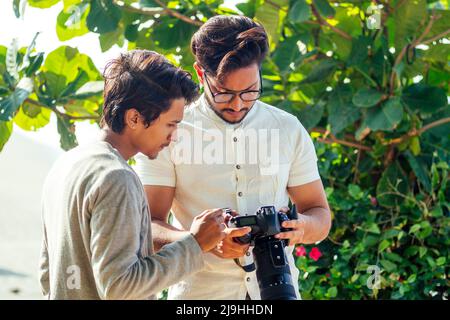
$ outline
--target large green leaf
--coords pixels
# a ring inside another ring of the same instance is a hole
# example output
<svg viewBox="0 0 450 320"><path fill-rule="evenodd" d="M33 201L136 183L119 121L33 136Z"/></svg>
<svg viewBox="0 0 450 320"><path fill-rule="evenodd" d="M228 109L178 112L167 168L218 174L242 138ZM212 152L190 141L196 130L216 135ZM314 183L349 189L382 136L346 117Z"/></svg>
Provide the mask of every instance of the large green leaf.
<svg viewBox="0 0 450 320"><path fill-rule="evenodd" d="M263 25L269 36L269 40L271 44L271 48L274 48L278 42L280 37L281 26L283 23L286 14L284 10L280 10L277 8L287 8L289 1L287 0L272 0L271 3L264 2L262 5L257 8L255 15L255 19Z"/></svg>
<svg viewBox="0 0 450 320"><path fill-rule="evenodd" d="M57 18L56 32L58 37L60 41L65 41L85 34L89 32L89 30L86 25L86 20L89 13L89 3L81 3L81 4L69 6L68 9L63 9L59 14Z"/></svg>
<svg viewBox="0 0 450 320"><path fill-rule="evenodd" d="M88 56L79 53L77 49L66 46L62 46L50 53L47 57L44 64L42 76L46 84L47 94L57 100L61 95L68 95L72 94L84 84L89 81L94 81L100 79L100 74L91 60ZM80 79L80 76L84 72L86 76ZM71 86L68 85L75 81L77 82Z"/></svg>
<svg viewBox="0 0 450 320"><path fill-rule="evenodd" d="M399 98L394 97L390 99L381 106L377 106L370 109L366 115L365 123L371 130L375 131L380 130L384 130L391 131L399 124L402 119L403 115L403 107L401 103Z"/></svg>
<svg viewBox="0 0 450 320"><path fill-rule="evenodd" d="M375 105L380 101L382 97L382 93L374 89L370 88L362 88L357 91L353 97L352 101L355 105L359 107L366 108L371 107Z"/></svg>
<svg viewBox="0 0 450 320"><path fill-rule="evenodd" d="M102 34L114 31L117 27L119 23L121 16L121 10L113 4L112 0L92 0L91 5L90 11L87 17L86 22L88 29L93 32Z"/></svg>
<svg viewBox="0 0 450 320"><path fill-rule="evenodd" d="M447 105L447 96L444 90L440 88L426 85L424 84L413 84L403 90L402 99L407 106L413 110L417 110L424 114L430 114Z"/></svg>
<svg viewBox="0 0 450 320"><path fill-rule="evenodd" d="M9 139L11 135L13 126L12 125L12 121L7 122L3 121L0 121L0 152L1 152L4 146Z"/></svg>
<svg viewBox="0 0 450 320"><path fill-rule="evenodd" d="M328 113L328 121L331 127L332 134L337 134L360 118L360 109L353 105L352 101L351 103L352 92L351 88L347 85L339 85L332 93L329 97L327 105Z"/></svg>

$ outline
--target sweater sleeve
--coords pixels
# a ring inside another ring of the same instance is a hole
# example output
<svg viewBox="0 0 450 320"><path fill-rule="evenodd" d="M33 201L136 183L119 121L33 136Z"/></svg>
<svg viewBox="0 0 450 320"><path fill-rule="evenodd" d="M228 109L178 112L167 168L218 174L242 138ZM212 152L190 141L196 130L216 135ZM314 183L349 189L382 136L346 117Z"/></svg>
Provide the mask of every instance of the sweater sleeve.
<svg viewBox="0 0 450 320"><path fill-rule="evenodd" d="M143 225L143 215L149 214L148 207L143 199L142 185L133 173L125 170L117 170L109 173L102 181L96 193L92 198L90 227L91 235L90 239L91 261L97 289L101 299L146 299L204 267L202 250L192 235L187 236L181 240L165 246L156 254L144 257L140 253L144 238L148 236Z"/></svg>

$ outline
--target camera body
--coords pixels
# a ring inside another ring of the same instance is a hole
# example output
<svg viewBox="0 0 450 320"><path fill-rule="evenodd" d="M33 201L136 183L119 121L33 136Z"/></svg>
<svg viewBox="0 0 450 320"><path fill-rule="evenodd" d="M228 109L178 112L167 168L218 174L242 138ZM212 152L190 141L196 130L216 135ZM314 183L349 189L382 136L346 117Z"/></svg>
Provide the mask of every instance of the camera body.
<svg viewBox="0 0 450 320"><path fill-rule="evenodd" d="M251 227L251 232L245 236L234 238L235 241L242 244L246 244L250 243L251 247L255 245L255 239L272 236L282 232L288 231L292 229L282 227L281 225L283 221L295 219L290 213L286 214L282 212L277 212L274 206L263 206L258 209L255 215L240 216L232 217L229 222L229 227Z"/></svg>
<svg viewBox="0 0 450 320"><path fill-rule="evenodd" d="M289 245L288 240L273 237L280 232L290 231L291 229L281 227L282 221L297 219L297 214L295 205L289 213L277 212L274 206L263 206L258 209L255 215L239 216L232 217L227 224L231 227L251 227L251 232L244 236L234 238L234 241L243 244L249 244L253 246L254 268L248 268L248 266L241 266L247 272L255 270L262 300L296 300L297 298L287 258L285 252L285 247Z"/></svg>

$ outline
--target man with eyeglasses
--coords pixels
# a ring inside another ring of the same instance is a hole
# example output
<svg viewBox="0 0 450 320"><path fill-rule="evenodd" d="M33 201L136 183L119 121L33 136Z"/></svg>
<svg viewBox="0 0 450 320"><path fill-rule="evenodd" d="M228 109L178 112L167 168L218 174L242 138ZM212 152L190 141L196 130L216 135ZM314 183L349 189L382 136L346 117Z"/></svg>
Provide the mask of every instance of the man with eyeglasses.
<svg viewBox="0 0 450 320"><path fill-rule="evenodd" d="M285 249L298 298L298 272L292 254L295 243L314 243L327 237L331 223L330 212L317 166L317 158L312 141L307 132L296 117L280 109L266 104L259 100L262 94L261 64L268 52L267 34L262 26L243 16L215 16L206 22L194 35L191 42L191 48L196 59L194 66L200 82L204 87L204 94L185 111L184 119L177 131L177 142L163 152L152 162L138 156L136 170L144 186L151 208L154 246L158 249L185 236L193 218L193 214L202 208L215 207L234 209L233 214L254 214L259 207L272 204L276 209L285 210L291 199L299 211L299 219L282 224L294 230L278 234L279 238L289 239L290 246ZM261 299L255 272L246 272L233 261L238 258L243 265L251 264L253 258L249 246L236 243L233 238L242 236L242 231L224 230L228 234L213 251L204 255L206 267L170 288L168 299L227 299L232 300ZM168 223L169 212L172 211L172 222Z"/></svg>

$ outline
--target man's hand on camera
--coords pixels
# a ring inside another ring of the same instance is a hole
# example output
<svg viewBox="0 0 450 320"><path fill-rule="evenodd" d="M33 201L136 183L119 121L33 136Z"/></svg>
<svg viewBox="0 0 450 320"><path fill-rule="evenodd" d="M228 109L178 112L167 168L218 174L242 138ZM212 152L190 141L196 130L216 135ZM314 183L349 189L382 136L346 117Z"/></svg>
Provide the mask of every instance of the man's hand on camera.
<svg viewBox="0 0 450 320"><path fill-rule="evenodd" d="M275 234L275 238L280 239L289 239L289 245L293 245L303 243L304 233L305 233L305 229L307 225L308 216L298 214L298 219L286 221L282 222L282 228L288 228L293 229L290 231L282 232L276 235ZM284 207L278 210L287 214L289 211L289 207Z"/></svg>
<svg viewBox="0 0 450 320"><path fill-rule="evenodd" d="M239 258L245 255L249 248L249 244L240 244L234 241L233 238L243 236L247 234L251 231L251 227L244 227L242 228L227 228L223 231L226 235L224 239L217 245L215 249L210 252L214 253L217 256L222 258L229 259Z"/></svg>

